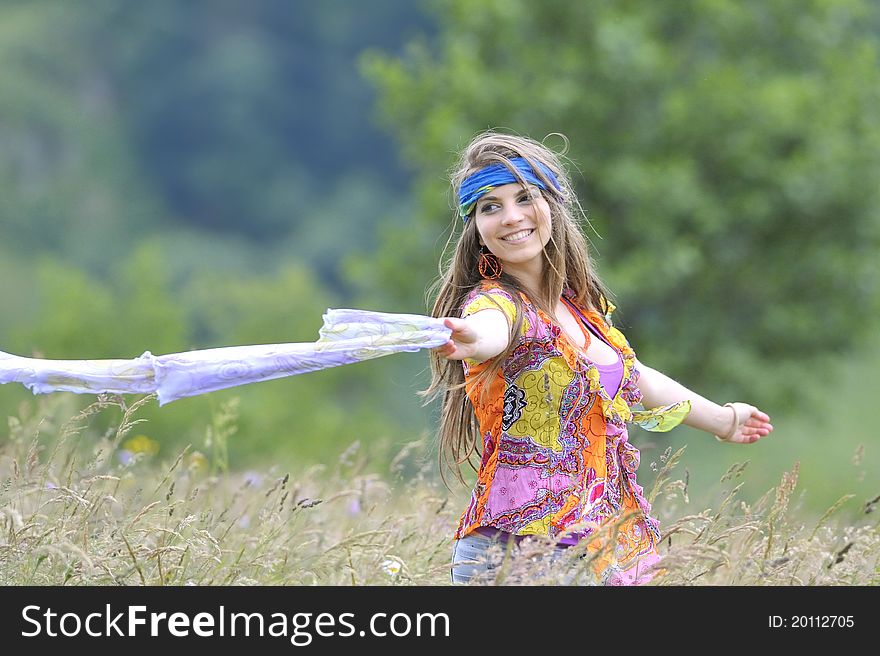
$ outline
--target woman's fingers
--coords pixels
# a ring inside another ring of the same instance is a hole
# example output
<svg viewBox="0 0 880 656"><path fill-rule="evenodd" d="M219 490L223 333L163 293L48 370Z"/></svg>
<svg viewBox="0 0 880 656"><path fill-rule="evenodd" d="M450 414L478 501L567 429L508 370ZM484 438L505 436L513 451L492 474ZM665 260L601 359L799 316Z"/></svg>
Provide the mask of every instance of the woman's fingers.
<svg viewBox="0 0 880 656"><path fill-rule="evenodd" d="M444 325L452 331L450 339L455 342L463 342L468 343L476 340L476 335L472 329L465 320L452 318L446 318L444 321Z"/></svg>
<svg viewBox="0 0 880 656"><path fill-rule="evenodd" d="M453 318L448 318L448 317L444 319L444 325L448 328L454 331L459 330L464 323L464 321L459 319Z"/></svg>
<svg viewBox="0 0 880 656"><path fill-rule="evenodd" d="M444 357L452 359L463 359L467 357L471 357L471 353L477 340L477 335L472 327L465 320L451 317L446 317L443 324L452 331L448 342L444 345L436 349L438 353Z"/></svg>
<svg viewBox="0 0 880 656"><path fill-rule="evenodd" d="M446 356L454 352L455 346L453 340L448 340L446 343L432 349L437 353L443 356Z"/></svg>
<svg viewBox="0 0 880 656"><path fill-rule="evenodd" d="M447 355L455 353L457 347L454 341L451 339L444 344L436 348L437 351L442 354Z"/></svg>
<svg viewBox="0 0 880 656"><path fill-rule="evenodd" d="M768 432L772 431L773 427L769 422L761 420L757 420L751 419L744 423L743 426L745 428L765 430Z"/></svg>
<svg viewBox="0 0 880 656"><path fill-rule="evenodd" d="M773 428L769 415L759 410L758 408L752 407L751 415L746 421L744 425L753 429L762 437L772 432Z"/></svg>
<svg viewBox="0 0 880 656"><path fill-rule="evenodd" d="M734 403L733 406L736 414L737 426L733 434L728 441L738 443L751 444L768 435L772 432L773 428L768 415L755 407L744 403Z"/></svg>
<svg viewBox="0 0 880 656"><path fill-rule="evenodd" d="M443 320L445 326L452 331L449 339L444 345L434 348L436 352L443 357L450 359L460 360L470 356L469 354L472 349L472 345L476 342L477 336L472 328L465 320L452 317L445 317Z"/></svg>

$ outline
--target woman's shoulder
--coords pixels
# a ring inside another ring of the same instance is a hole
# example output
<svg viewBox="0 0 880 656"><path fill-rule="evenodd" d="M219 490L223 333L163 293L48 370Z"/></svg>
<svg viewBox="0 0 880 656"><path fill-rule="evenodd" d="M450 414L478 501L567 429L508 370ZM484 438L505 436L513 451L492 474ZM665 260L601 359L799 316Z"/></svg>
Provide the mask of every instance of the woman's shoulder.
<svg viewBox="0 0 880 656"><path fill-rule="evenodd" d="M516 291L508 288L498 281L493 280L484 279L472 287L466 295L465 302L466 303L480 296L487 296L506 299L513 302Z"/></svg>
<svg viewBox="0 0 880 656"><path fill-rule="evenodd" d="M489 308L499 309L511 318L516 315L516 305L513 294L497 281L484 279L469 291L461 305L463 317L481 310Z"/></svg>

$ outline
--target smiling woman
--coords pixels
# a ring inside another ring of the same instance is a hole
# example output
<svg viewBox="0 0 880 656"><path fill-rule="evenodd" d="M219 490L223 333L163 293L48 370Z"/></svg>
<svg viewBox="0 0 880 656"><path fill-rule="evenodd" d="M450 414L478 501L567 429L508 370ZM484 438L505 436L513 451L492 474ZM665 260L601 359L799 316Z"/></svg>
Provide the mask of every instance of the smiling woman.
<svg viewBox="0 0 880 656"><path fill-rule="evenodd" d="M452 331L450 339L431 353L433 381L425 396L444 395L440 429L441 464L449 465L463 483L459 466L467 461L477 473L477 480L454 537L452 582L490 581L498 564L496 542L518 544L528 536L545 536L556 545L550 566L579 570L561 572L561 580L573 581L582 573L593 584L643 584L660 575L659 526L636 478L640 452L628 442L627 423L635 423L650 431L667 431L683 422L706 431L727 442L752 443L772 432L768 415L746 403L715 404L638 361L623 334L612 326L610 294L596 272L585 238L575 218L583 214L559 156L538 141L491 131L476 136L463 152L452 181L463 223L450 265L438 281L433 313ZM589 564L558 555L576 544L585 549Z"/></svg>
<svg viewBox="0 0 880 656"><path fill-rule="evenodd" d="M513 182L495 188L477 202L475 213L476 226L480 245L485 247L498 258L502 267L522 281L540 282L543 252L551 236L551 218L549 205L536 185L530 185L524 189L520 184Z"/></svg>

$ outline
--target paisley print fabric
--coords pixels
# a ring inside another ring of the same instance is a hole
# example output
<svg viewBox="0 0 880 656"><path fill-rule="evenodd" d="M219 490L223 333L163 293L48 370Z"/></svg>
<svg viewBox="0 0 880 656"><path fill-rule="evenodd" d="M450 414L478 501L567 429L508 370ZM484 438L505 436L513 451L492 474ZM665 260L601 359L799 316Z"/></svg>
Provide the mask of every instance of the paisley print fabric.
<svg viewBox="0 0 880 656"><path fill-rule="evenodd" d="M596 365L564 333L522 293L523 321L510 353L488 385L487 394L475 376L492 362L463 361L467 393L473 405L483 439L481 463L471 501L461 517L455 538L460 539L482 525L521 535L541 535L556 539L572 537L584 539L592 557L588 559L598 584L638 584L650 581L657 571L645 571L658 562L659 525L636 479L640 452L628 442L627 423L637 423L649 430L666 431L679 424L691 409L689 401L635 413L630 408L641 401L634 353L622 333L610 324L611 304L604 316L576 305L572 291L566 289L563 297L579 320L586 322L620 354L624 366L623 381L612 398L602 386ZM489 308L502 310L512 327L516 318L515 300L495 281L485 281L463 302L462 318Z"/></svg>

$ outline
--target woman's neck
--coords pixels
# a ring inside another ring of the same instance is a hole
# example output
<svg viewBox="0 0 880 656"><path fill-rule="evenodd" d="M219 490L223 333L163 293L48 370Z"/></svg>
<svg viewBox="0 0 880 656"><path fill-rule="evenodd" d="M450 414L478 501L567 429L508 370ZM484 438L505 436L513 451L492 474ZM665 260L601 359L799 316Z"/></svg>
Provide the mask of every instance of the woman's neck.
<svg viewBox="0 0 880 656"><path fill-rule="evenodd" d="M542 298L542 285L543 263L534 261L517 265L513 265L509 263L504 264L504 270L516 279L531 298Z"/></svg>

